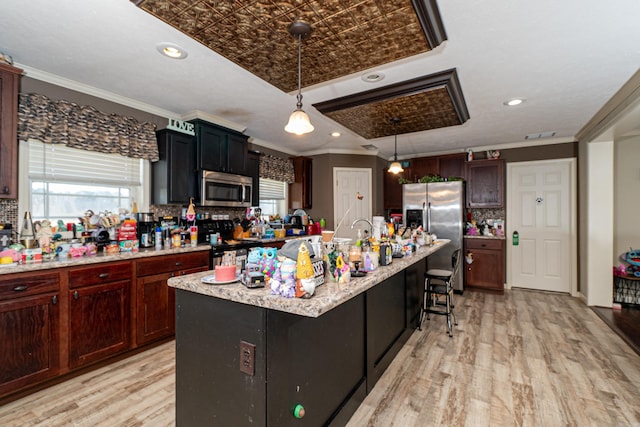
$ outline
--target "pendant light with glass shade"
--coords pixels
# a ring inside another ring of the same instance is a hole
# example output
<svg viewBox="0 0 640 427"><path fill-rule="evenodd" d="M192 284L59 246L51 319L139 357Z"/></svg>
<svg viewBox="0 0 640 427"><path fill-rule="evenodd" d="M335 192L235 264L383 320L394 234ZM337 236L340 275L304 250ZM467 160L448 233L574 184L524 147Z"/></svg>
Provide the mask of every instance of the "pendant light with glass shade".
<svg viewBox="0 0 640 427"><path fill-rule="evenodd" d="M402 167L400 162L398 162L397 157L397 124L402 120L398 117L394 117L390 119L390 120L394 126L394 132L395 136L394 145L394 160L389 167L388 172L395 174L397 174L404 171Z"/></svg>
<svg viewBox="0 0 640 427"><path fill-rule="evenodd" d="M289 28L289 33L294 37L298 37L298 83L297 106L296 110L291 114L288 122L285 127L285 131L298 135L302 135L313 131L314 129L306 112L302 108L301 79L301 48L302 40L310 36L312 30L310 24L303 21L294 21Z"/></svg>

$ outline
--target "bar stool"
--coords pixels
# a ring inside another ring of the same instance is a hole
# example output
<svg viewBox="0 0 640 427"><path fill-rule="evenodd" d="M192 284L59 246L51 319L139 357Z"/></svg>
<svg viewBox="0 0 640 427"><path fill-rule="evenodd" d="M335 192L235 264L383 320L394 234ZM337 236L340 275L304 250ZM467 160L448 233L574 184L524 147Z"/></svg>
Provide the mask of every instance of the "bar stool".
<svg viewBox="0 0 640 427"><path fill-rule="evenodd" d="M423 296L423 303L419 321L419 331L421 327L425 314L428 320L430 320L430 314L444 315L447 319L447 329L450 337L453 337L452 320L454 325L458 324L453 310L454 306L452 298L454 282L459 268L461 253L461 249L459 248L452 253L451 262L452 270L436 269L429 269L425 274L425 280ZM440 296L444 296L444 301L440 301Z"/></svg>

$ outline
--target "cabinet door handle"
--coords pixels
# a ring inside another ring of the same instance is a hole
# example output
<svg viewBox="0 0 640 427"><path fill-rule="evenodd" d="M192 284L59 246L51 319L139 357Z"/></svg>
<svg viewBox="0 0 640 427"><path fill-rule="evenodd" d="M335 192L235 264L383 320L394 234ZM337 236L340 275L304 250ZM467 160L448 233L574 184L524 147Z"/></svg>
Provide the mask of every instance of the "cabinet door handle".
<svg viewBox="0 0 640 427"><path fill-rule="evenodd" d="M175 275L176 274L172 272L171 274L170 272L170 277L174 277Z"/></svg>
<svg viewBox="0 0 640 427"><path fill-rule="evenodd" d="M4 186L3 189L4 194L8 194L10 193L9 188L8 186Z"/></svg>
<svg viewBox="0 0 640 427"><path fill-rule="evenodd" d="M17 292L22 292L27 290L28 288L28 286L24 285L19 285L15 287L14 288L13 290Z"/></svg>
<svg viewBox="0 0 640 427"><path fill-rule="evenodd" d="M108 277L109 275L109 273L101 273L100 275L99 273L99 278L104 279Z"/></svg>
<svg viewBox="0 0 640 427"><path fill-rule="evenodd" d="M52 298L52 304L55 305L57 304L58 300L58 296L56 295L55 294Z"/></svg>
<svg viewBox="0 0 640 427"><path fill-rule="evenodd" d="M78 301L79 295L78 291L74 291L73 296L73 297L76 301L77 299Z"/></svg>
<svg viewBox="0 0 640 427"><path fill-rule="evenodd" d="M183 264L181 262L177 262L176 261L175 266L180 266Z"/></svg>

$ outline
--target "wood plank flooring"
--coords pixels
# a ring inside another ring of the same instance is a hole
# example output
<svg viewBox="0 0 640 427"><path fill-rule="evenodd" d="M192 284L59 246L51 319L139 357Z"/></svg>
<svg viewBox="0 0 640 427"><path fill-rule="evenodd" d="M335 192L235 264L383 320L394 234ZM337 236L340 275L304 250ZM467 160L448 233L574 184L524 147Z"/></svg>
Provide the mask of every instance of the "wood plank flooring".
<svg viewBox="0 0 640 427"><path fill-rule="evenodd" d="M635 306L623 306L620 310L615 310L610 308L598 307L592 307L593 311L610 327L640 355L640 307Z"/></svg>
<svg viewBox="0 0 640 427"><path fill-rule="evenodd" d="M518 290L512 290L499 295L467 291L455 301L459 325L454 330L454 338L447 336L444 316L434 316L423 324L423 331L416 331L350 421L348 427L375 426L555 426L564 425L587 426L623 426L640 425L640 357L591 310L578 300L565 295ZM128 426L173 426L175 422L175 359L174 342L169 342L145 352L38 392L0 407L0 426Z"/></svg>

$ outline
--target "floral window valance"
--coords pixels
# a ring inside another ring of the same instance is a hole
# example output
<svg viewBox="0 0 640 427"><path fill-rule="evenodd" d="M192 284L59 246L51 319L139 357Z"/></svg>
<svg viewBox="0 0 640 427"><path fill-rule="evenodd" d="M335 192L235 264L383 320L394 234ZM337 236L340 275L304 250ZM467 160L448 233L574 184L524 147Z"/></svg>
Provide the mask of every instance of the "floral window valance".
<svg viewBox="0 0 640 427"><path fill-rule="evenodd" d="M155 131L156 125L148 122L140 123L134 118L104 113L91 106L81 106L65 100L52 101L44 95L34 94L20 94L19 102L18 127L18 136L20 140L33 139L52 144L63 144L69 147L105 153L118 154L127 157L145 159L153 161L159 160L159 156Z"/></svg>
<svg viewBox="0 0 640 427"><path fill-rule="evenodd" d="M288 183L292 183L295 181L294 168L293 163L288 159L274 156L266 154L260 155L259 170L259 174L260 178L264 178L271 179Z"/></svg>

